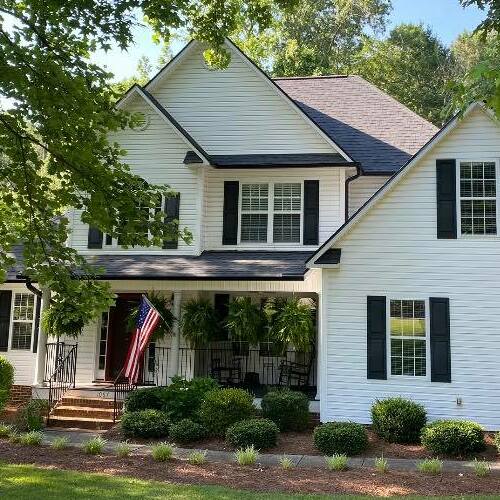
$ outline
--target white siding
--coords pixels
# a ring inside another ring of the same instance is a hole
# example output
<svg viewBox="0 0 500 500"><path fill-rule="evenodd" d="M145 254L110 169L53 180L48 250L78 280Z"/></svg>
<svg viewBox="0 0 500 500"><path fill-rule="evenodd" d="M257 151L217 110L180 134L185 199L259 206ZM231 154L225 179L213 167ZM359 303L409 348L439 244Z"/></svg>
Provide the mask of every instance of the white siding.
<svg viewBox="0 0 500 500"><path fill-rule="evenodd" d="M110 253L151 253L158 252L168 254L176 253L191 254L199 252L200 206L198 202L201 191L201 169L186 166L183 162L186 152L192 148L175 132L170 124L165 122L153 109L137 95L127 108L128 111L146 113L150 118L150 125L143 131L126 130L116 133L112 138L128 151L124 161L131 166L133 172L140 175L148 182L159 184L167 184L172 188L180 192L180 228L187 227L193 234L193 242L189 246L179 239L179 248L175 250L166 250L150 248L145 250L138 248L120 249L110 250L104 246L101 252ZM75 211L73 219L73 232L69 243L79 251L85 252L98 253L99 250L87 251L88 226L82 223L79 218L79 212Z"/></svg>
<svg viewBox="0 0 500 500"><path fill-rule="evenodd" d="M358 178L350 183L349 188L349 217L353 214L377 191L382 185L386 183L389 178L388 176L366 176L366 175Z"/></svg>
<svg viewBox="0 0 500 500"><path fill-rule="evenodd" d="M299 112L293 109L270 83L263 80L236 51L231 50L231 62L227 69L220 71L209 70L205 65L201 45L193 44L184 55L183 60L155 85L147 88L157 99L209 154L278 153L295 153L308 152L327 153L336 151Z"/></svg>
<svg viewBox="0 0 500 500"><path fill-rule="evenodd" d="M322 386L322 420L350 419L365 423L370 421L370 407L375 399L395 395L402 395L423 402L431 418L469 418L479 422L489 429L500 429L500 372L497 365L500 355L500 338L498 328L500 321L500 237L447 240L436 240L435 158L464 158L475 159L500 157L500 128L481 111L475 111L418 162L402 181L372 208L335 246L342 249L342 262L339 270L323 270L324 315L326 340L323 354L327 365L323 373L327 383ZM419 378L390 378L386 380L366 380L366 302L368 294L406 298L449 297L451 320L451 357L452 383L435 383ZM462 398L463 406L456 405L456 397Z"/></svg>
<svg viewBox="0 0 500 500"><path fill-rule="evenodd" d="M205 186L206 184L204 231L204 245L206 250L257 249L271 248L277 250L304 250L315 247L302 245L298 243L284 244L277 244L270 241L266 243L245 243L233 246L229 245L222 245L224 181L235 180L245 183L303 182L305 180L319 180L320 191L319 240L320 244L328 238L344 221L344 169L338 168L297 168L289 169L279 168L277 169L250 169L246 170L218 169L211 169L206 172Z"/></svg>

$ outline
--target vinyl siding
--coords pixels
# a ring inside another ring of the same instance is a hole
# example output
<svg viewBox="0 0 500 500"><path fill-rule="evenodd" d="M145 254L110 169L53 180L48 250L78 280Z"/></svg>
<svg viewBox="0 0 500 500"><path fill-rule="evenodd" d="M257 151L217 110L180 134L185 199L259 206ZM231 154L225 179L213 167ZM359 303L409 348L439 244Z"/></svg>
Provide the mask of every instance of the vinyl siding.
<svg viewBox="0 0 500 500"><path fill-rule="evenodd" d="M349 216L353 215L382 185L386 183L390 176L361 176L349 184Z"/></svg>
<svg viewBox="0 0 500 500"><path fill-rule="evenodd" d="M240 53L228 48L231 53L231 61L227 69L220 71L210 70L205 66L202 47L196 43L187 49L181 62L166 75L147 88L157 99L209 154L278 153L293 153L312 152L323 153L336 152L333 148L308 121L282 97L272 83L266 81L243 58Z"/></svg>
<svg viewBox="0 0 500 500"><path fill-rule="evenodd" d="M500 157L500 128L481 111L476 110L458 124L454 130L424 156L402 180L377 203L336 245L343 252L339 270L323 269L324 363L321 408L322 420L351 420L370 423L370 407L375 399L398 395L411 398L424 404L431 419L444 418L463 418L476 420L488 429L500 429L500 374L498 367L500 348L498 329L500 322L500 287L499 283L500 255L500 237L447 240L436 240L435 162L437 158L480 159ZM366 303L368 294L399 298L450 297L452 383L433 383L423 378L390 378L386 380L366 380ZM463 399L463 406L456 405L457 396Z"/></svg>

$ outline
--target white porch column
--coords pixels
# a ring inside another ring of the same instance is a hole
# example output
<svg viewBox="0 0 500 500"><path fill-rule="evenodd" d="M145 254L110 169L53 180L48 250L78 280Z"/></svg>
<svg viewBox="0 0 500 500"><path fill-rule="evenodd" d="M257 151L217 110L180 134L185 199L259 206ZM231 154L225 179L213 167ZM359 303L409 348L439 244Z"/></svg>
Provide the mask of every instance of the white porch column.
<svg viewBox="0 0 500 500"><path fill-rule="evenodd" d="M173 295L173 306L172 311L175 318L173 326L173 334L171 342L170 352L168 358L168 365L167 370L169 383L174 376L178 375L179 369L179 360L180 338L181 334L180 329L180 324L182 292L176 291Z"/></svg>
<svg viewBox="0 0 500 500"><path fill-rule="evenodd" d="M321 389L323 374L321 370L322 364L322 355L324 348L323 329L324 325L323 320L323 313L322 300L323 296L322 292L317 294L316 303L317 310L316 315L317 329L316 336L317 336L315 344L316 348L316 380L317 390L315 400L321 402Z"/></svg>
<svg viewBox="0 0 500 500"><path fill-rule="evenodd" d="M35 368L34 385L43 385L44 374L45 370L46 349L47 339L47 334L42 327L41 317L44 311L49 307L51 294L49 289L46 288L42 290L40 313L40 319L38 337L36 360Z"/></svg>

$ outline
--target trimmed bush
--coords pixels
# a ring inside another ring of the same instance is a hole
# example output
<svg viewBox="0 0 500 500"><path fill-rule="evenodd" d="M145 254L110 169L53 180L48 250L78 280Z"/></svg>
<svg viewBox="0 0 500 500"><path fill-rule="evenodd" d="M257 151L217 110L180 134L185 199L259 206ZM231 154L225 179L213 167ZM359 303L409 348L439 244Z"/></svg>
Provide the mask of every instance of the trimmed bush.
<svg viewBox="0 0 500 500"><path fill-rule="evenodd" d="M486 446L482 427L478 424L471 421L449 420L440 420L427 425L422 432L421 441L424 447L431 452L437 455L444 455L464 457L476 452L484 450Z"/></svg>
<svg viewBox="0 0 500 500"><path fill-rule="evenodd" d="M379 437L389 442L400 443L418 443L421 432L427 421L426 410L421 404L399 397L381 400L377 400L373 405L371 410L373 429Z"/></svg>
<svg viewBox="0 0 500 500"><path fill-rule="evenodd" d="M253 402L253 396L248 392L242 389L232 388L225 388L227 389L214 390L207 393L199 411L199 416L200 420L206 427L211 434L219 436L224 436L228 428L235 423L253 417L255 410Z"/></svg>
<svg viewBox="0 0 500 500"><path fill-rule="evenodd" d="M133 412L150 409L159 410L163 410L165 406L167 397L166 394L167 389L164 387L153 387L149 388L138 389L130 392L125 402L125 412Z"/></svg>
<svg viewBox="0 0 500 500"><path fill-rule="evenodd" d="M170 420L165 412L157 410L150 409L133 412L126 412L121 419L121 427L124 434L129 437L152 438L168 437L170 426Z"/></svg>
<svg viewBox="0 0 500 500"><path fill-rule="evenodd" d="M309 424L309 402L307 397L304 393L287 389L269 391L262 399L261 407L263 417L270 419L277 424L281 432L292 431L301 431L306 429Z"/></svg>
<svg viewBox="0 0 500 500"><path fill-rule="evenodd" d="M219 388L218 383L213 378L196 377L191 380L187 381L180 377L174 377L171 383L166 390L165 399L165 409L173 422L188 418L195 419L196 415L205 396L209 392Z"/></svg>
<svg viewBox="0 0 500 500"><path fill-rule="evenodd" d="M33 399L26 404L18 413L16 419L16 426L19 431L40 431L44 426L44 419L48 412L48 402L45 400L37 399Z"/></svg>
<svg viewBox="0 0 500 500"><path fill-rule="evenodd" d="M11 388L13 384L14 380L14 369L11 363L4 357L0 355L0 414L4 408L9 400Z"/></svg>
<svg viewBox="0 0 500 500"><path fill-rule="evenodd" d="M349 456L358 454L364 451L368 444L368 438L366 430L363 425L352 422L329 422L315 428L313 436L315 446L320 451L326 455L344 454Z"/></svg>
<svg viewBox="0 0 500 500"><path fill-rule="evenodd" d="M255 418L238 422L229 427L226 433L226 441L232 446L236 448L245 448L252 445L257 449L267 449L276 446L279 430L278 426L272 421L268 419L259 419Z"/></svg>
<svg viewBox="0 0 500 500"><path fill-rule="evenodd" d="M201 440L206 437L208 433L206 428L202 425L190 419L184 419L170 426L170 436L173 441L177 443L188 443Z"/></svg>

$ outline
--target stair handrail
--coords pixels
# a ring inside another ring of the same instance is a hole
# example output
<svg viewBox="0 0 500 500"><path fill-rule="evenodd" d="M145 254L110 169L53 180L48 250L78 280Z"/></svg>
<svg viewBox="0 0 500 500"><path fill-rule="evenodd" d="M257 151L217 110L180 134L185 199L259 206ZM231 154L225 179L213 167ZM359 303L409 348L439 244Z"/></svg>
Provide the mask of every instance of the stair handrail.
<svg viewBox="0 0 500 500"><path fill-rule="evenodd" d="M113 401L113 423L115 423L120 412L119 405L123 406L124 402L124 398L120 399L119 400L119 396L124 396L137 388L137 384L131 384L128 378L124 376L125 367L123 367L115 379L113 383L114 400Z"/></svg>

